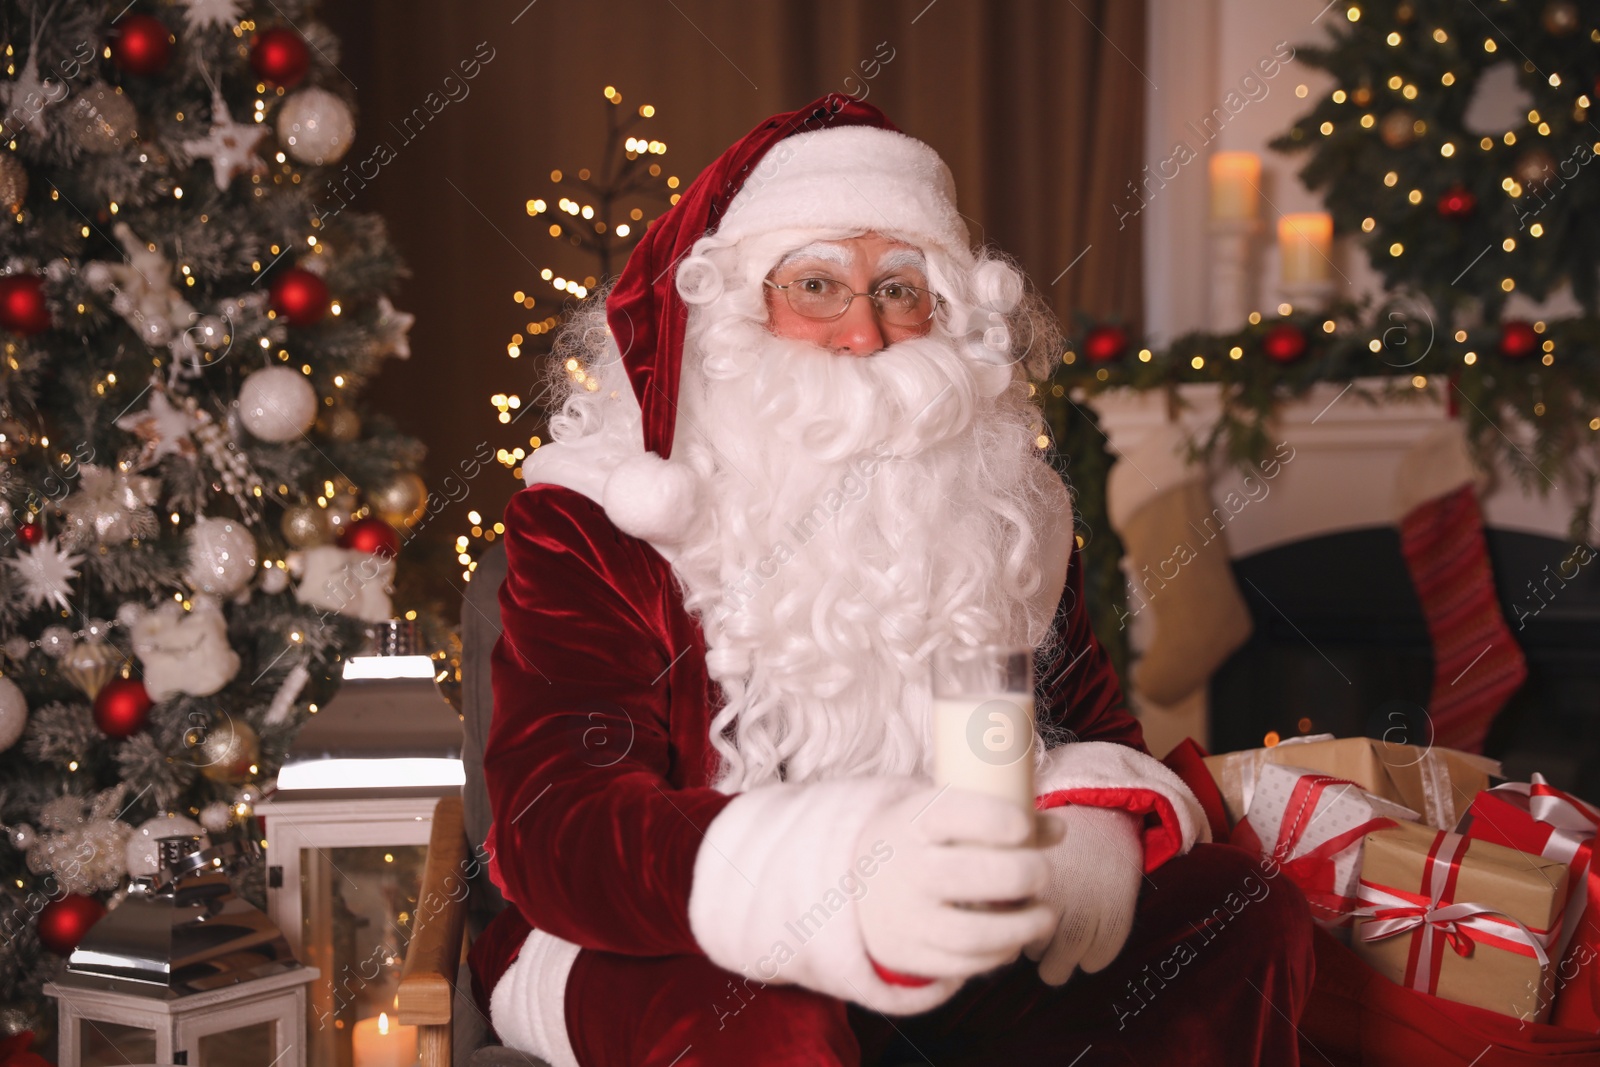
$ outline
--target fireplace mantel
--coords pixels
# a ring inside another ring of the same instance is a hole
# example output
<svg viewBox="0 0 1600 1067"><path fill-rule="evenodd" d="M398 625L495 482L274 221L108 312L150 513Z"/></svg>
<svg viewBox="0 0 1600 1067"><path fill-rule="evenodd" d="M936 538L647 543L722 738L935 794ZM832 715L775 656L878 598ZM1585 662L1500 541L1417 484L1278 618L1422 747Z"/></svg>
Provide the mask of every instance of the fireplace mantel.
<svg viewBox="0 0 1600 1067"><path fill-rule="evenodd" d="M1293 460L1282 463L1276 477L1247 487L1243 473L1218 465L1212 487L1216 501L1235 491L1247 501L1229 521L1226 531L1230 553L1235 559L1290 542L1334 532L1396 523L1393 489L1399 464L1407 449L1448 418L1442 383L1431 382L1413 399L1367 401L1359 393L1380 393L1384 379L1358 379L1353 387L1321 382L1304 398L1284 404L1276 421L1276 437L1293 449ZM1542 496L1502 462L1482 503L1487 526L1567 539L1574 503L1558 484ZM1137 447L1151 430L1167 422L1167 402L1162 392L1113 388L1091 400L1115 456ZM1185 405L1177 417L1187 429L1198 435L1214 424L1218 410L1219 386L1197 383L1178 387Z"/></svg>

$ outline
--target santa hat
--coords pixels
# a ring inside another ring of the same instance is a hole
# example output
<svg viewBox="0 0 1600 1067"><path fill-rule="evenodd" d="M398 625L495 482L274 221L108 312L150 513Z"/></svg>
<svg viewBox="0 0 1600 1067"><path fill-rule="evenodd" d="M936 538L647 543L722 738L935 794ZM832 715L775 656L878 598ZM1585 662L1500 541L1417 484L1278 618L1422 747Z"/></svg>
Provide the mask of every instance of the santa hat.
<svg viewBox="0 0 1600 1067"><path fill-rule="evenodd" d="M707 232L735 241L779 230L805 229L820 232L875 231L958 256L969 254L967 229L955 206L955 190L949 169L929 146L899 132L880 110L853 98L830 95L798 110L769 118L733 145L694 179L673 206L655 220L634 250L606 302L607 321L640 407L645 453L616 466L603 490L603 505L615 525L652 543L671 543L693 516L693 478L667 461L671 454L688 310L675 285L675 270Z"/></svg>

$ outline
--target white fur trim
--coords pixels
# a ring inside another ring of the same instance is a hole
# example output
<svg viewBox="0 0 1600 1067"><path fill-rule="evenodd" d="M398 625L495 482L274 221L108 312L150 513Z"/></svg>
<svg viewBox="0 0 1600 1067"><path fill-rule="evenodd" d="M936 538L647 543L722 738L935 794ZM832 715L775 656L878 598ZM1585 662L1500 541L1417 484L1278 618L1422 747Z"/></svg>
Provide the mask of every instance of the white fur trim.
<svg viewBox="0 0 1600 1067"><path fill-rule="evenodd" d="M719 239L736 240L781 229L874 231L907 239L918 245L937 245L958 259L971 257L968 230L956 206L956 191L950 170L930 146L903 134L875 127L849 126L808 131L786 138L770 149L743 183L715 232Z"/></svg>
<svg viewBox="0 0 1600 1067"><path fill-rule="evenodd" d="M1209 481L1209 473L1203 465L1190 462L1187 457L1188 436L1176 423L1164 423L1154 429L1135 447L1123 454L1113 466L1107 478L1107 498L1108 518L1113 528L1121 531L1139 508L1157 496L1169 492L1190 481Z"/></svg>
<svg viewBox="0 0 1600 1067"><path fill-rule="evenodd" d="M1394 495L1395 519L1397 523L1417 506L1453 491L1472 481L1481 494L1487 486L1488 477L1478 470L1472 458L1463 425L1452 418L1430 431L1409 448L1400 461L1395 480Z"/></svg>
<svg viewBox="0 0 1600 1067"><path fill-rule="evenodd" d="M761 786L738 795L713 819L697 855L689 907L690 928L707 956L721 968L769 984L794 984L890 1014L914 1014L937 1007L961 987L961 980L945 978L920 987L894 986L879 979L867 954L854 902L841 888L841 880L854 873L854 884L870 892L870 879L857 872L857 843L867 819L883 806L920 787L917 780L896 776ZM775 954L792 954L780 964Z"/></svg>
<svg viewBox="0 0 1600 1067"><path fill-rule="evenodd" d="M1209 825L1198 800L1178 776L1158 760L1121 743L1084 741L1061 744L1047 753L1045 766L1037 778L1035 792L1037 797L1063 790L1092 789L1145 789L1156 793L1169 800L1178 821L1181 838L1180 853L1188 851L1196 841L1211 841Z"/></svg>
<svg viewBox="0 0 1600 1067"><path fill-rule="evenodd" d="M567 979L581 947L534 928L527 937L520 952L497 984L491 997L490 1013L491 1023L505 1046L542 1058L553 1067L579 1067L565 1026L565 995Z"/></svg>

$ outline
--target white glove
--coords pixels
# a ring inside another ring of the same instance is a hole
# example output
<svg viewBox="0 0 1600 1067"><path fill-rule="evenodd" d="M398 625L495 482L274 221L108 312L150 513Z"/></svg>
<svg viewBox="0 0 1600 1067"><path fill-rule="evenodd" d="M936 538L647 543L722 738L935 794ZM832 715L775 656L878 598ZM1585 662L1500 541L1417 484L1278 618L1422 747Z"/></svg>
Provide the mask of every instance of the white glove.
<svg viewBox="0 0 1600 1067"><path fill-rule="evenodd" d="M1143 851L1139 818L1124 810L1070 804L1044 810L1040 818L1056 824L1053 830L1041 833L1050 878L1042 896L1060 918L1053 932L1024 946L1028 958L1039 961L1040 979L1051 985L1063 985L1079 967L1091 974L1108 966L1121 951L1130 932L1143 873Z"/></svg>
<svg viewBox="0 0 1600 1067"><path fill-rule="evenodd" d="M1033 828L1033 817L1014 804L961 788L928 786L914 791L870 814L857 841L857 855L881 855L886 845L890 852L856 906L863 942L872 960L886 968L912 976L964 979L1017 959L1024 944L1051 936L1059 910L1034 899L1015 911L981 911L958 908L952 902L1006 901L1034 898L1045 888L1048 873L1042 850L1024 846Z"/></svg>

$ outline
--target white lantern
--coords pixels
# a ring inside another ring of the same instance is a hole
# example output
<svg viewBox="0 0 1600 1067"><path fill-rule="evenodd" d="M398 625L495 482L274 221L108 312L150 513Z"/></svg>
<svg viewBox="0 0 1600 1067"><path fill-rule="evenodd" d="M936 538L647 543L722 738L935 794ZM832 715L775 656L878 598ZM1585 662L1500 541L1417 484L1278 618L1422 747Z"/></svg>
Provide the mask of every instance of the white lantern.
<svg viewBox="0 0 1600 1067"><path fill-rule="evenodd" d="M272 792L254 808L265 819L268 863L268 912L300 958L317 967L323 976L308 991L308 1038L312 1065L360 1062L357 1050L385 1046L385 1062L410 1063L416 1046L416 1028L396 1023L396 998L404 952L414 926L434 807L442 796L458 795L462 781L460 719L434 686L434 660L415 651L415 624L397 620L374 626L374 654L347 659L340 691L298 732ZM405 1050L394 1058L391 1045Z"/></svg>

